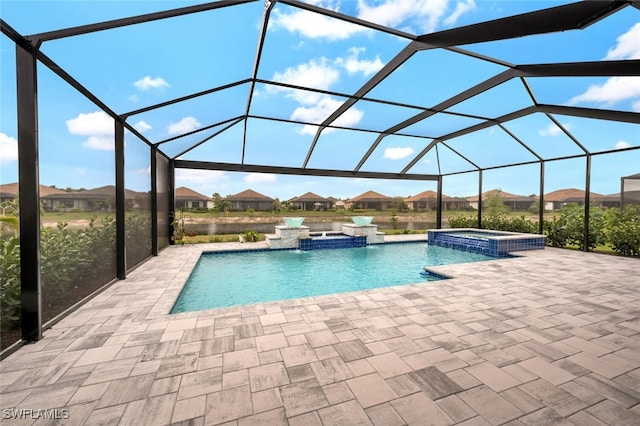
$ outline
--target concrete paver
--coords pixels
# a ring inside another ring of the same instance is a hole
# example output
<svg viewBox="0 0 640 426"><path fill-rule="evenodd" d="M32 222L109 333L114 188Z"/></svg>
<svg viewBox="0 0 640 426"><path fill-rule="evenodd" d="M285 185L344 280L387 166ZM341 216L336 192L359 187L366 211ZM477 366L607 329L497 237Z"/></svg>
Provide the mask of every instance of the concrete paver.
<svg viewBox="0 0 640 426"><path fill-rule="evenodd" d="M21 410L68 409L71 424L305 425L351 424L376 425L434 424L453 425L523 425L546 424L581 425L640 425L640 283L639 260L549 248L520 254L517 258L436 267L432 269L453 279L172 315L168 313L202 250L264 248L261 244L230 243L167 248L45 332L43 340L21 348L0 362L0 406L4 415ZM32 420L3 419L9 424L41 424ZM393 236L388 241L417 236Z"/></svg>

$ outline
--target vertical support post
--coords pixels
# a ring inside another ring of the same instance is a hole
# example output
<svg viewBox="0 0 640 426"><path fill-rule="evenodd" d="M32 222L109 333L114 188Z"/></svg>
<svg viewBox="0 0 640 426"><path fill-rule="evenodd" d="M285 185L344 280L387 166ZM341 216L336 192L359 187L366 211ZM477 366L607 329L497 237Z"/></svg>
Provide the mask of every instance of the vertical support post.
<svg viewBox="0 0 640 426"><path fill-rule="evenodd" d="M625 184L625 178L623 177L621 177L620 196L620 211L623 212L624 210L625 198L624 191L625 187L624 182Z"/></svg>
<svg viewBox="0 0 640 426"><path fill-rule="evenodd" d="M589 232L590 228L589 224L590 214L590 192L591 170L591 154L586 154L586 171L585 175L586 177L585 188L584 211L584 251L588 251L589 247Z"/></svg>
<svg viewBox="0 0 640 426"><path fill-rule="evenodd" d="M150 150L150 156L151 202L151 240L152 256L158 256L158 222L157 177L157 146L153 145Z"/></svg>
<svg viewBox="0 0 640 426"><path fill-rule="evenodd" d="M443 208L442 199L442 175L439 175L438 179L437 188L437 201L436 224L436 228L441 230L442 226L442 212Z"/></svg>
<svg viewBox="0 0 640 426"><path fill-rule="evenodd" d="M538 232L539 234L543 234L544 228L544 210L545 212L544 193L545 163L544 161L540 161L540 171L539 204Z"/></svg>
<svg viewBox="0 0 640 426"><path fill-rule="evenodd" d="M37 82L37 62L34 47L31 51L17 45L16 50L17 117L19 184L20 253L21 269L21 324L23 341L36 341L42 339L41 277L40 262L40 215L39 182Z"/></svg>
<svg viewBox="0 0 640 426"><path fill-rule="evenodd" d="M115 168L116 192L115 196L116 200L116 253L117 275L119 279L126 279L126 247L125 210L126 206L125 193L125 174L124 131L124 123L120 118L115 121Z"/></svg>
<svg viewBox="0 0 640 426"><path fill-rule="evenodd" d="M173 237L174 232L175 210L175 164L173 159L170 159L168 166L168 191L169 205L170 211L169 215L171 219L169 232L170 238L170 244L175 244Z"/></svg>
<svg viewBox="0 0 640 426"><path fill-rule="evenodd" d="M483 200L482 196L483 186L483 172L481 168L479 171L479 176L478 209L478 223L477 228L480 229L482 228L482 208Z"/></svg>

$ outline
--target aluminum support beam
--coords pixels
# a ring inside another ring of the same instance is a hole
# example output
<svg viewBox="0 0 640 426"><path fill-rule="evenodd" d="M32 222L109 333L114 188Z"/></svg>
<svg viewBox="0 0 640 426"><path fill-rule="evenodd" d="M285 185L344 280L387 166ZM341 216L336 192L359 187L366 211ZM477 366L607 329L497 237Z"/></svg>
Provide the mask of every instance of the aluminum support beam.
<svg viewBox="0 0 640 426"><path fill-rule="evenodd" d="M169 228L169 244L171 245L175 244L173 239L174 231L174 223L176 219L175 210L175 160L170 159L168 166L168 187L169 209L169 215L170 219Z"/></svg>
<svg viewBox="0 0 640 426"><path fill-rule="evenodd" d="M180 160L177 159L173 161L176 168L180 168L227 171L293 175L310 176L337 177L360 178L386 179L403 180L414 180L437 181L439 175L425 174L405 174L382 172L354 172L347 170L316 169L273 166L240 164L232 163L218 163L198 161Z"/></svg>
<svg viewBox="0 0 640 426"><path fill-rule="evenodd" d="M158 194L157 186L157 160L158 150L156 146L151 146L149 152L150 150L151 194L151 251L153 256L158 256L158 202L157 198Z"/></svg>
<svg viewBox="0 0 640 426"><path fill-rule="evenodd" d="M591 172L591 155L586 155L585 178L585 188L584 211L584 252L589 251L590 217L590 194Z"/></svg>
<svg viewBox="0 0 640 426"><path fill-rule="evenodd" d="M115 190L116 212L116 254L117 278L122 280L126 278L126 272L127 268L126 261L126 237L125 220L126 222L125 211L126 204L125 195L125 170L124 123L120 120L114 120L115 130Z"/></svg>
<svg viewBox="0 0 640 426"><path fill-rule="evenodd" d="M544 199L545 187L544 183L545 179L545 162L541 160L540 164L539 187L539 203L538 226L538 233L542 235L544 232L544 220L545 204Z"/></svg>
<svg viewBox="0 0 640 426"><path fill-rule="evenodd" d="M628 5L626 1L582 1L579 2L498 19L438 32L427 34L417 37L417 41L423 42L439 47L449 47L493 41L510 39L539 34L544 34L563 31L582 29Z"/></svg>
<svg viewBox="0 0 640 426"><path fill-rule="evenodd" d="M443 189L442 191L443 183L442 176L439 177L437 184L437 196L436 201L437 199L436 224L436 228L441 230L442 226L442 215L443 205L442 198Z"/></svg>
<svg viewBox="0 0 640 426"><path fill-rule="evenodd" d="M32 35L30 38L38 40L42 42L57 39L85 34L117 28L148 22L196 13L255 1L257 0L220 0L215 2L152 13L87 25L79 26Z"/></svg>
<svg viewBox="0 0 640 426"><path fill-rule="evenodd" d="M479 173L478 192L478 221L477 225L478 229L482 229L482 215L483 207L482 209L483 199L482 195L483 189L483 170L481 169L477 172Z"/></svg>
<svg viewBox="0 0 640 426"><path fill-rule="evenodd" d="M37 77L36 50L28 50L16 45L17 112L18 163L19 173L19 197L20 207L19 212L21 277L21 324L23 341L36 341L42 339L41 279L40 262L40 214L39 181L38 126Z"/></svg>

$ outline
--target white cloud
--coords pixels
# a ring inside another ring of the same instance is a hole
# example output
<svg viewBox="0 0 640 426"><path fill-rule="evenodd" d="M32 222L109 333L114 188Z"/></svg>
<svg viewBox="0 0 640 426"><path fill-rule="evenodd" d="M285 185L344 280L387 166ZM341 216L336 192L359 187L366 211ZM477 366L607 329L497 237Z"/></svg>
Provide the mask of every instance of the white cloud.
<svg viewBox="0 0 640 426"><path fill-rule="evenodd" d="M69 133L74 135L89 136L82 145L88 148L97 150L110 151L114 150L114 120L103 111L97 111L85 114L81 113L76 117L65 121Z"/></svg>
<svg viewBox="0 0 640 426"><path fill-rule="evenodd" d="M604 60L629 59L640 59L640 22L638 22L627 32L617 38L617 45L609 50Z"/></svg>
<svg viewBox="0 0 640 426"><path fill-rule="evenodd" d="M303 105L295 109L290 118L293 120L297 120L319 124L338 108L343 102L334 99L329 96L323 95L313 105L305 106ZM352 126L360 122L364 113L356 108L352 107L331 123L334 125L347 127ZM302 129L301 133L314 135L317 130L317 126L305 125ZM325 132L331 131L333 129L326 129Z"/></svg>
<svg viewBox="0 0 640 426"><path fill-rule="evenodd" d="M372 60L359 60L358 56L365 49L352 48L349 57L343 58L338 58L332 61L326 58L310 61L288 69L281 73L275 72L273 80L289 84L303 86L310 86L327 91L340 79L340 71L337 66L342 67L351 73L361 72L366 75L375 72L383 66L379 58ZM307 91L270 86L267 91L271 93L285 93L285 96L295 100L299 105L289 117L293 120L297 120L319 124L338 108L344 101L334 99L328 95ZM331 124L338 126L351 126L357 124L362 119L364 112L356 108L351 108ZM302 134L315 134L317 126L307 125L302 128Z"/></svg>
<svg viewBox="0 0 640 426"><path fill-rule="evenodd" d="M275 174L252 173L250 173L244 177L243 181L250 184L259 184L272 183L276 182L277 178Z"/></svg>
<svg viewBox="0 0 640 426"><path fill-rule="evenodd" d="M196 129L201 126L201 125L196 118L189 116L182 118L179 122L175 123L171 123L168 127L168 133L171 135L177 135L187 133L192 131Z"/></svg>
<svg viewBox="0 0 640 426"><path fill-rule="evenodd" d="M95 135L93 136L89 136L87 140L81 144L85 147L92 149L106 151L114 151L115 142L113 137L101 135Z"/></svg>
<svg viewBox="0 0 640 426"><path fill-rule="evenodd" d="M640 77L636 76L622 77L610 77L606 82L601 85L591 85L583 94L573 97L569 102L570 106L582 102L591 102L598 103L610 106L619 102L640 97ZM609 60L632 59L640 59L640 22L632 26L628 31L617 38L617 43L614 47L610 48L604 59ZM632 105L633 111L640 111L640 100L636 100Z"/></svg>
<svg viewBox="0 0 640 426"><path fill-rule="evenodd" d="M146 122L142 120L132 126L141 133L145 133L144 132L152 129L152 126L147 123Z"/></svg>
<svg viewBox="0 0 640 426"><path fill-rule="evenodd" d="M547 127L544 128L539 130L538 133L542 136L549 136L551 137L560 135L564 133L562 129L554 123L550 123ZM567 130L571 128L571 125L567 123L562 123L562 126Z"/></svg>
<svg viewBox="0 0 640 426"><path fill-rule="evenodd" d="M214 184L228 179L228 175L223 171L202 170L196 169L180 169L176 169L176 180L177 186L192 184Z"/></svg>
<svg viewBox="0 0 640 426"><path fill-rule="evenodd" d="M145 91L151 89L162 89L170 86L163 78L159 77L151 78L150 76L146 76L141 79L135 82L134 86L139 90Z"/></svg>
<svg viewBox="0 0 640 426"><path fill-rule="evenodd" d="M606 82L601 85L591 85L583 94L573 97L569 102L570 106L583 102L590 102L601 103L607 105L611 105L624 100L640 97L640 77L634 76L630 77L611 77Z"/></svg>
<svg viewBox="0 0 640 426"><path fill-rule="evenodd" d="M289 14L283 13L276 9L272 15L269 22L269 28L276 29L282 28L292 33L298 33L307 38L325 38L331 40L341 40L346 39L356 33L371 31L364 27L304 10L295 10ZM338 7L334 6L331 2L317 2L322 6L337 11Z"/></svg>
<svg viewBox="0 0 640 426"><path fill-rule="evenodd" d="M95 112L85 114L81 113L75 118L67 120L66 123L68 130L71 134L88 136L95 135L114 135L114 120L103 111L97 111Z"/></svg>
<svg viewBox="0 0 640 426"><path fill-rule="evenodd" d="M622 140L621 140L617 142L614 147L616 149L622 149L627 148L631 146L630 143Z"/></svg>
<svg viewBox="0 0 640 426"><path fill-rule="evenodd" d="M151 168L149 167L145 167L147 168L142 168L136 169L134 170L134 174L138 175L149 176L151 175Z"/></svg>
<svg viewBox="0 0 640 426"><path fill-rule="evenodd" d="M456 6L453 12L444 20L444 24L451 26L455 24L459 18L461 16L471 10L475 9L476 5L474 0L468 0L464 1L459 1Z"/></svg>
<svg viewBox="0 0 640 426"><path fill-rule="evenodd" d="M384 150L383 158L393 160L398 160L406 158L414 153L414 149L410 147L391 147Z"/></svg>
<svg viewBox="0 0 640 426"><path fill-rule="evenodd" d="M359 18L377 23L385 26L396 27L417 27L420 32L432 32L437 28L441 19L447 10L448 0L388 0L374 5L370 5L364 0L358 0Z"/></svg>
<svg viewBox="0 0 640 426"><path fill-rule="evenodd" d="M382 1L358 0L356 7L358 18L386 26L402 29L411 32L425 33L434 31L443 23L449 26L455 24L459 17L475 8L475 0L459 0L448 16L450 0L386 0ZM276 9L273 13L269 23L271 29L277 30L281 28L293 33L297 33L308 38L321 38L333 41L346 39L356 34L361 33L365 34L371 32L366 28L304 10L294 10L290 13L284 13ZM310 2L319 6L333 11L340 12L340 2L332 0L319 0Z"/></svg>
<svg viewBox="0 0 640 426"><path fill-rule="evenodd" d="M362 60L358 59L359 54L364 52L366 48L359 48L353 47L349 49L350 56L343 58L336 58L335 63L345 68L349 74L355 74L360 72L365 76L369 76L380 70L385 65L378 56L372 60Z"/></svg>
<svg viewBox="0 0 640 426"><path fill-rule="evenodd" d="M16 139L7 135L7 134L0 132L0 165L4 164L8 164L18 160L18 144Z"/></svg>
<svg viewBox="0 0 640 426"><path fill-rule="evenodd" d="M322 57L318 60L310 60L309 62L301 64L294 68L287 68L283 73L275 72L273 80L284 83L301 86L310 86L319 89L327 90L334 83L339 79L339 70L332 67L327 58Z"/></svg>

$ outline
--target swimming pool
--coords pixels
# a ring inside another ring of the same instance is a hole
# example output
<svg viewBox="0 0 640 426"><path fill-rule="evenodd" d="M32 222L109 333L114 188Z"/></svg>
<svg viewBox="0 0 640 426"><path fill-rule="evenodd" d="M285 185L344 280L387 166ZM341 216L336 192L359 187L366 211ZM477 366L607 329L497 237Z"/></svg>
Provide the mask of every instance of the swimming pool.
<svg viewBox="0 0 640 426"><path fill-rule="evenodd" d="M474 262L495 259L488 256L441 247L429 246L423 242L418 243L380 244L357 248L306 251L296 250L264 250L256 251L203 253L173 307L171 313L187 312L207 309L337 293L428 281L440 278L431 276L426 277L419 275L424 266Z"/></svg>

